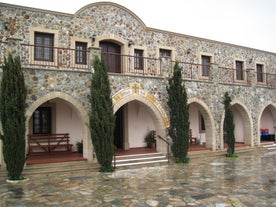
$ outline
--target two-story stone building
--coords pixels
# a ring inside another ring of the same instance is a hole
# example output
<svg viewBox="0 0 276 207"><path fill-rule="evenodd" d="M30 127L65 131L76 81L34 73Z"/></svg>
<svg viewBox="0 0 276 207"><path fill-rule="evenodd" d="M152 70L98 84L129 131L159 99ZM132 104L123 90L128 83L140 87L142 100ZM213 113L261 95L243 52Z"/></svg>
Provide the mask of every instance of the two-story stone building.
<svg viewBox="0 0 276 207"><path fill-rule="evenodd" d="M145 147L144 137L151 130L155 130L161 137L166 137L166 130L169 124L166 86L176 60L182 68L183 81L187 89L190 118L190 127L194 136L204 146L214 151L224 149L223 127L224 117L223 95L227 90L233 98L232 104L234 115L236 141L253 147L260 145L260 129L268 129L269 134L275 134L276 116L276 54L236 45L180 34L147 27L141 19L128 9L118 4L107 2L91 3L80 9L74 14L63 13L0 3L0 66L9 51L20 55L28 93L26 115L26 144L28 152L28 134L54 133L69 133L73 149L76 150L76 142L83 140L83 156L89 160L93 160L93 148L88 127L89 102L91 78L94 69L91 64L93 56L102 53L107 63L112 93L113 106L116 117L115 144L117 148L127 149ZM157 140L157 151L166 153L166 144L161 140Z"/></svg>

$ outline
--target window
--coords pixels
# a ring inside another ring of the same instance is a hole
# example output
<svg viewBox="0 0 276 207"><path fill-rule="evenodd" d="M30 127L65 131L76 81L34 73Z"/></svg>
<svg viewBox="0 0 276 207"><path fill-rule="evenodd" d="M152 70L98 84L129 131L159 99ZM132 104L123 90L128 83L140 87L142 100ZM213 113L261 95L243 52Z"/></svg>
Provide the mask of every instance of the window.
<svg viewBox="0 0 276 207"><path fill-rule="evenodd" d="M50 134L51 132L51 107L40 107L34 112L33 117L33 133L36 134Z"/></svg>
<svg viewBox="0 0 276 207"><path fill-rule="evenodd" d="M34 43L35 47L34 46L35 52L35 54L34 59L40 61L49 61L53 62L54 52L54 36L53 34L45 33L35 32L35 39Z"/></svg>
<svg viewBox="0 0 276 207"><path fill-rule="evenodd" d="M160 49L159 53L159 57L162 57L160 58L165 57L171 57L171 50L161 49Z"/></svg>
<svg viewBox="0 0 276 207"><path fill-rule="evenodd" d="M243 62L241 61L236 61L236 79L239 80L244 80L243 73Z"/></svg>
<svg viewBox="0 0 276 207"><path fill-rule="evenodd" d="M210 56L206 56L202 55L202 76L209 76L209 70L211 62L211 58Z"/></svg>
<svg viewBox="0 0 276 207"><path fill-rule="evenodd" d="M144 69L143 58L143 50L141 50L135 49L134 52L134 68L137 69L142 70Z"/></svg>
<svg viewBox="0 0 276 207"><path fill-rule="evenodd" d="M76 42L75 59L75 63L78 64L85 64L86 66L87 62L87 43L83 42Z"/></svg>
<svg viewBox="0 0 276 207"><path fill-rule="evenodd" d="M261 64L257 64L256 69L257 67L257 82L264 82L264 76L263 78L264 69L263 71L264 66Z"/></svg>

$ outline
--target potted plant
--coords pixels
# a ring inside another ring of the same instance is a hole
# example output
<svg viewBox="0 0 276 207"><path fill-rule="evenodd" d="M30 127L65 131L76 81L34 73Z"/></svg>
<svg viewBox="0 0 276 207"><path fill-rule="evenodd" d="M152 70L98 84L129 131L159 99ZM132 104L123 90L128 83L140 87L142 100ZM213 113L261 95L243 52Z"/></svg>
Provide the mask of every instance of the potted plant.
<svg viewBox="0 0 276 207"><path fill-rule="evenodd" d="M83 153L83 142L81 139L81 142L77 142L76 145L77 145L77 149L78 153Z"/></svg>
<svg viewBox="0 0 276 207"><path fill-rule="evenodd" d="M147 147L150 148L155 149L156 147L155 132L153 129L152 131L151 131L147 134L145 138L145 142L147 143Z"/></svg>

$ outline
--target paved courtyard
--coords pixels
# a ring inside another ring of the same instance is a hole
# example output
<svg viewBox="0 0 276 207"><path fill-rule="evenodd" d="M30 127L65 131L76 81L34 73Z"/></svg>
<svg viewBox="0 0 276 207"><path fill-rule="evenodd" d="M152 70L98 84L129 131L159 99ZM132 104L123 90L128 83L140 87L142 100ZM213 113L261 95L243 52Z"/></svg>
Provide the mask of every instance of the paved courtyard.
<svg viewBox="0 0 276 207"><path fill-rule="evenodd" d="M64 174L32 175L26 183L16 184L9 184L2 178L0 181L0 206L70 206L74 207L79 206L130 206L134 207L153 206L163 207L184 206L198 206L219 207L234 206L238 207L247 206L276 206L276 152L264 152L259 151L244 154L240 154L238 159L226 158L222 156L218 157L209 157L192 159L189 165L178 165L174 164L167 166L162 166L146 168L116 171L115 173L106 174L81 172Z"/></svg>

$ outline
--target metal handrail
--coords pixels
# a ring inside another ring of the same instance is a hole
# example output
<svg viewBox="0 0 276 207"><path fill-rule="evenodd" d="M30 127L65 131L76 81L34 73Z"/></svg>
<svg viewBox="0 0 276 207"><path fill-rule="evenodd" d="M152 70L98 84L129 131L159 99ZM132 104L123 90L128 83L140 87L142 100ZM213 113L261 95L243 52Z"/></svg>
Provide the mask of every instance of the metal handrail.
<svg viewBox="0 0 276 207"><path fill-rule="evenodd" d="M170 161L171 154L170 151L170 147L171 143L167 140L159 135L156 135L157 139L158 138L167 144L167 155L166 155L168 160L168 164Z"/></svg>

